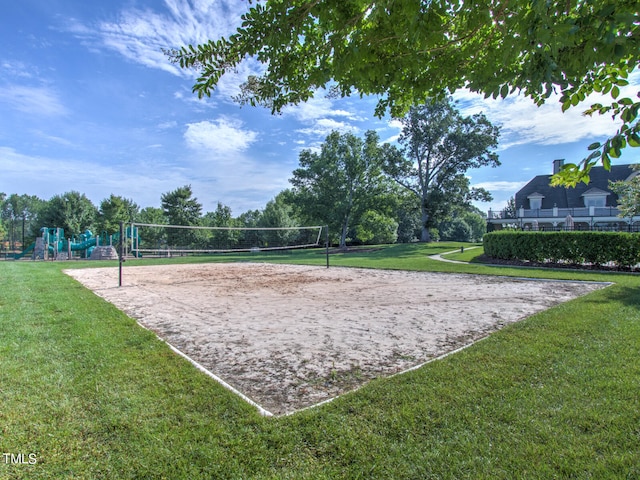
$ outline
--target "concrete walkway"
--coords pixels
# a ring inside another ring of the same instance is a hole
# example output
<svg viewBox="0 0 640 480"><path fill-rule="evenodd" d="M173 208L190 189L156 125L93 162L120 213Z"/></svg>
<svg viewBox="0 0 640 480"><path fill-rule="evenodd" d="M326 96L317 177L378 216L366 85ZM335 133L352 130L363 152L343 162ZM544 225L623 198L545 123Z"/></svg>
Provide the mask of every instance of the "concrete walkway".
<svg viewBox="0 0 640 480"><path fill-rule="evenodd" d="M468 264L469 262L460 261L447 259L442 257L442 255L446 255L455 253L459 253L460 251L459 249L451 251L442 253L443 254L429 255L428 258L439 261L458 264ZM474 246L470 247L466 247L465 250L467 250L479 248L478 246Z"/></svg>

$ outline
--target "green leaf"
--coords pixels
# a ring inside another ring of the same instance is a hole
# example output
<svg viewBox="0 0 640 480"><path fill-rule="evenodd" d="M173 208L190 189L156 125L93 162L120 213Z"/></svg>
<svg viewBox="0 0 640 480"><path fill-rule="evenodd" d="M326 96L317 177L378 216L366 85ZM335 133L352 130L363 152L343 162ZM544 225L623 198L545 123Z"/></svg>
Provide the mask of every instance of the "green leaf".
<svg viewBox="0 0 640 480"><path fill-rule="evenodd" d="M614 47L614 55L619 58L621 58L625 56L626 50L625 46L620 44L616 44Z"/></svg>
<svg viewBox="0 0 640 480"><path fill-rule="evenodd" d="M616 84L611 90L611 95L614 99L618 97L620 93L620 90L618 86Z"/></svg>
<svg viewBox="0 0 640 480"><path fill-rule="evenodd" d="M588 150L591 151L598 149L601 147L601 143L599 142L594 142L588 146Z"/></svg>
<svg viewBox="0 0 640 480"><path fill-rule="evenodd" d="M629 146L634 147L640 147L640 137L637 133L633 133L628 136L627 141Z"/></svg>

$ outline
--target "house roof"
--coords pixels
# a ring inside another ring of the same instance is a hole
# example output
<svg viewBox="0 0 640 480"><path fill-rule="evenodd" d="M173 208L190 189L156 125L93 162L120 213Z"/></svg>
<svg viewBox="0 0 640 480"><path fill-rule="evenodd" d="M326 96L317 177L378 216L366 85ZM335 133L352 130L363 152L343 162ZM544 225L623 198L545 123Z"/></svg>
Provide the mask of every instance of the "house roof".
<svg viewBox="0 0 640 480"><path fill-rule="evenodd" d="M597 195L608 195L611 193L595 187L594 187L582 193L582 196Z"/></svg>
<svg viewBox="0 0 640 480"><path fill-rule="evenodd" d="M598 193L598 190L609 193L606 199L606 206L616 206L618 197L609 189L609 181L616 181L625 180L634 172L630 165L612 165L610 171L605 170L604 167L593 167L590 172L590 180L589 184L580 183L574 187L554 187L550 186L551 175L540 175L535 177L528 183L515 195L516 207L531 208L528 197L535 195L543 196L541 209L549 209L555 206L559 208L577 208L584 207L583 194ZM590 191L597 188L595 192Z"/></svg>

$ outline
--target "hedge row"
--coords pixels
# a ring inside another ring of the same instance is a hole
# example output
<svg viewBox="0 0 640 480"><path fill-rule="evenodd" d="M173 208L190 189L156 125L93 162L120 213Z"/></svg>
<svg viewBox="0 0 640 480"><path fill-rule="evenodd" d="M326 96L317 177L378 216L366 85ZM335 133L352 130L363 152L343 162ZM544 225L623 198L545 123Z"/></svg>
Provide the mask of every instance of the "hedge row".
<svg viewBox="0 0 640 480"><path fill-rule="evenodd" d="M640 234L620 232L584 232L580 231L566 232L540 232L499 231L485 234L483 239L485 255L498 259L526 261L544 263L543 262L602 265L612 263L618 267L632 267L640 263Z"/></svg>

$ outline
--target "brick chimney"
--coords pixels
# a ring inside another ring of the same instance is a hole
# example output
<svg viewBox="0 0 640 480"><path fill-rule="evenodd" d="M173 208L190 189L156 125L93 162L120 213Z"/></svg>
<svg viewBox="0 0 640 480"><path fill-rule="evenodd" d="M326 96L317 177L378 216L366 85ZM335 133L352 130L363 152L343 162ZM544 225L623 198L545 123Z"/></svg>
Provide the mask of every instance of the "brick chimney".
<svg viewBox="0 0 640 480"><path fill-rule="evenodd" d="M554 174L558 173L564 164L565 159L557 159L553 161L553 174Z"/></svg>

